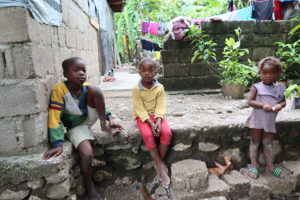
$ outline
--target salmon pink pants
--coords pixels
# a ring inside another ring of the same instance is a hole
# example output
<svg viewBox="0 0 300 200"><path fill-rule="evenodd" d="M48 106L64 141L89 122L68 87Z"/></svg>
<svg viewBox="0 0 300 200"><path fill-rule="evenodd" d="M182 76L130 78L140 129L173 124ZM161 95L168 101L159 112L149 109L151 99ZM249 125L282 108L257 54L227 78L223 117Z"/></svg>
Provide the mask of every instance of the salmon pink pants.
<svg viewBox="0 0 300 200"><path fill-rule="evenodd" d="M154 149L156 146L156 142L153 134L151 128L147 122L142 122L138 116L136 119L136 120L139 130L142 135L144 143L147 149L150 150ZM162 119L161 126L160 143L163 144L169 145L170 143L172 134L169 126L166 119ZM156 120L154 119L154 115L149 115L152 122L156 123Z"/></svg>

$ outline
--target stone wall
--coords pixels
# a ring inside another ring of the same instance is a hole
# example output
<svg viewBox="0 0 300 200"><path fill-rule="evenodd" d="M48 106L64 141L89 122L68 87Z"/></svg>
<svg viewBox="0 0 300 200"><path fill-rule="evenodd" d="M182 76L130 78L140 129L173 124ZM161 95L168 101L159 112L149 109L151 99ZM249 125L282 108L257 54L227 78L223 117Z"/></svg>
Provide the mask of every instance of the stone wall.
<svg viewBox="0 0 300 200"><path fill-rule="evenodd" d="M227 22L202 22L201 26L203 29L217 45L217 59L218 61L222 59L222 53L224 46L225 38L230 37L235 37L234 29L240 27L242 30L243 38L241 44L241 48L247 48L249 51L249 55L242 57L241 62L247 62L247 58L257 62L262 58L268 56L274 56L276 46L274 43L278 41L287 42L288 36L288 32L295 26L299 24L299 21L284 21L262 22L258 23L254 21L235 21ZM167 90L182 90L212 88L218 88L219 86L216 79L211 74L207 65L198 63L191 64L191 59L193 55L193 51L189 42L183 42L174 40L170 37L165 41L163 50L162 51L162 61L164 65L164 77L160 78L160 82L164 85Z"/></svg>
<svg viewBox="0 0 300 200"><path fill-rule="evenodd" d="M87 67L87 80L93 83L99 84L100 71L97 39L98 35L97 30L90 25L88 13L88 5L87 1L72 0L61 0L63 19L63 25L59 27L39 24L31 15L28 9L17 7L0 8L0 89L1 93L0 102L0 155L14 155L22 153L34 153L43 151L47 143L47 115L48 105L51 89L55 84L63 79L63 75L61 62L65 59L72 56L78 56L85 60Z"/></svg>

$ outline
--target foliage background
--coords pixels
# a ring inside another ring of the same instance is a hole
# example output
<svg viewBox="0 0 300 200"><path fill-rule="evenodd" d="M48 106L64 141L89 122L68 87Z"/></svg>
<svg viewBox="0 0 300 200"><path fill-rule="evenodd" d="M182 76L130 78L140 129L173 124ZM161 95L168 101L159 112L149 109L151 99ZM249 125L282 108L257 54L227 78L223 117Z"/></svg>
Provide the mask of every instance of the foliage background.
<svg viewBox="0 0 300 200"><path fill-rule="evenodd" d="M135 52L136 40L141 38L148 39L161 45L163 41L163 36L153 36L149 34L142 36L141 31L141 21L167 22L176 17L181 16L191 17L195 19L225 13L228 5L226 0L127 0L123 12L115 14L115 17L117 46L123 62L129 62L133 60ZM239 0L234 2L237 8L241 8L249 6L249 0Z"/></svg>

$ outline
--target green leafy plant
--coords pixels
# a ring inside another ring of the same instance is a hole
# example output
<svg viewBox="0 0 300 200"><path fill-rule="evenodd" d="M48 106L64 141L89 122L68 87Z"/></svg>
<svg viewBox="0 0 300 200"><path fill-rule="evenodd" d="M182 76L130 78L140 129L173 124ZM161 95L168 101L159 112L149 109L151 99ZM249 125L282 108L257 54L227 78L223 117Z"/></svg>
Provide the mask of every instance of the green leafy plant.
<svg viewBox="0 0 300 200"><path fill-rule="evenodd" d="M248 59L248 65L243 64L239 62L239 59L243 56L249 53L248 49L246 49L240 48L241 42L242 36L241 38L241 33L242 33L240 28L234 30L238 39L237 41L233 38L232 37L228 38L226 38L225 43L224 52L223 50L224 59L219 62L219 66L216 70L216 72L221 80L221 82L230 83L232 83L238 85L248 86L257 76L257 67L256 67L254 62Z"/></svg>
<svg viewBox="0 0 300 200"><path fill-rule="evenodd" d="M289 70L291 66L296 65L294 64L300 65L300 24L296 26L290 30L288 34L290 39L294 39L294 42L286 43L282 42L278 42L274 43L278 46L278 48L275 53L276 57L277 57L281 60L282 64L282 69L283 73L281 77L281 79L285 81L291 79L296 78L300 78L300 76L296 77L295 76L295 70Z"/></svg>
<svg viewBox="0 0 300 200"><path fill-rule="evenodd" d="M285 97L288 98L292 96L300 97L300 85L293 84L295 85L290 85L285 91Z"/></svg>
<svg viewBox="0 0 300 200"><path fill-rule="evenodd" d="M212 60L216 61L216 51L215 47L218 45L211 40L213 39L208 39L208 35L197 26L192 26L185 32L184 33L187 39L192 39L191 43L193 51L194 51L193 56L190 63L194 63L197 59L198 60L202 63L207 64L211 64Z"/></svg>

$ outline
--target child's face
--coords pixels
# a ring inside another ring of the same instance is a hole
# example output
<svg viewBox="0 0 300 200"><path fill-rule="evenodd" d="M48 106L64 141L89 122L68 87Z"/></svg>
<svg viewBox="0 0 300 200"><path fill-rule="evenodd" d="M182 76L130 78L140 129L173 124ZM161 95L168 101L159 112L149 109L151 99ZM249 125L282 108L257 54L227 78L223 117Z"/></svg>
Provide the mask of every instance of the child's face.
<svg viewBox="0 0 300 200"><path fill-rule="evenodd" d="M277 68L273 65L265 64L260 71L259 74L261 78L261 79L265 84L270 85L277 81L279 79L280 73Z"/></svg>
<svg viewBox="0 0 300 200"><path fill-rule="evenodd" d="M142 79L145 83L149 83L152 82L157 72L156 71L152 64L147 62L145 62L140 66L139 73Z"/></svg>
<svg viewBox="0 0 300 200"><path fill-rule="evenodd" d="M69 65L66 72L64 72L64 75L67 79L69 83L76 85L82 85L86 80L86 68L84 62L80 60L77 60L70 64Z"/></svg>

